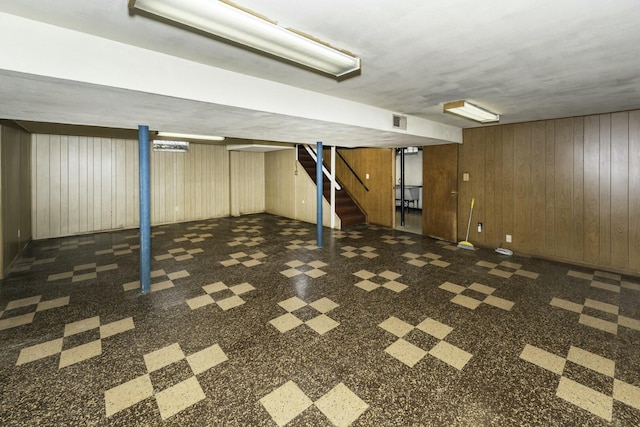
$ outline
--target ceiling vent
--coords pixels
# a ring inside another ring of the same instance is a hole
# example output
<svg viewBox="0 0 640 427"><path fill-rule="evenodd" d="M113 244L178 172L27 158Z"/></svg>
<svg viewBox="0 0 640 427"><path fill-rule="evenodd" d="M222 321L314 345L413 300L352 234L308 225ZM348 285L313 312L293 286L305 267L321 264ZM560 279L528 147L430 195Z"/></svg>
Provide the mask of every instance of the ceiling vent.
<svg viewBox="0 0 640 427"><path fill-rule="evenodd" d="M408 117L399 115L393 114L393 119L392 124L394 129L398 129L405 130L407 129L407 118Z"/></svg>

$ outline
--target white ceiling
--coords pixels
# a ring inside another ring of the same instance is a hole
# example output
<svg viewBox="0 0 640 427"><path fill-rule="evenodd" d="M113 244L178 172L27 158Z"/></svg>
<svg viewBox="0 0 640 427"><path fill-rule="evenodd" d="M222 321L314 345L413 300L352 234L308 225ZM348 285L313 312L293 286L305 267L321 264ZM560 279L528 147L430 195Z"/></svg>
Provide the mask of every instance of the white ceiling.
<svg viewBox="0 0 640 427"><path fill-rule="evenodd" d="M126 0L2 0L0 11L208 65L404 114L459 127L473 127L479 125L442 113L442 103L464 98L501 114L501 124L640 108L640 1L636 0L486 0L482 2L474 0L366 0L307 2L288 0L236 0L238 4L362 57L362 74L341 82L239 47L139 15L130 14ZM0 69L0 95L3 99L0 117L117 127L132 127L125 118L144 107L142 118L169 131L183 125L194 130L209 116L223 117L227 136L255 139L297 140L303 132L313 139L320 133L341 134L342 145L350 145L346 140L356 141L352 145L421 145L434 142L418 136L281 115L152 94L29 75ZM114 113L113 104L123 105L121 115Z"/></svg>

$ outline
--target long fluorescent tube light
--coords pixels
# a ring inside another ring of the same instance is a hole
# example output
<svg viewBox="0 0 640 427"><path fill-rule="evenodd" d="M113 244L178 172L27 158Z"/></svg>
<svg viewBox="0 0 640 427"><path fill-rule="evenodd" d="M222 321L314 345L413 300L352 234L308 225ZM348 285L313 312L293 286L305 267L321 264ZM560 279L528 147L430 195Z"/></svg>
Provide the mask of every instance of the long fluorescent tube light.
<svg viewBox="0 0 640 427"><path fill-rule="evenodd" d="M211 0L129 0L129 9L138 9L187 26L195 28L238 43L309 67L339 77L360 69L360 59L291 30L281 27L275 23L226 2Z"/></svg>
<svg viewBox="0 0 640 427"><path fill-rule="evenodd" d="M195 140L218 141L223 141L226 137L206 135L193 134L189 134L170 132L158 132L156 136L163 138L175 138L189 140Z"/></svg>
<svg viewBox="0 0 640 427"><path fill-rule="evenodd" d="M443 111L457 115L477 122L484 123L498 122L501 116L463 100L444 103Z"/></svg>

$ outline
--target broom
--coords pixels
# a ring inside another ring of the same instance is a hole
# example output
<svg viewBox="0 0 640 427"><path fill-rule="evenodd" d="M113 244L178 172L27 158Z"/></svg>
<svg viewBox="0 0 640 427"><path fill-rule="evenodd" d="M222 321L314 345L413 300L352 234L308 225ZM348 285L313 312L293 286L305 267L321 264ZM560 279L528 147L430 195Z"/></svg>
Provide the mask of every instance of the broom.
<svg viewBox="0 0 640 427"><path fill-rule="evenodd" d="M472 198L471 203L470 213L467 230L466 236L465 240L458 243L458 247L464 249L470 250L474 250L475 249L473 244L468 241L469 235L470 227L475 200L476 199Z"/></svg>

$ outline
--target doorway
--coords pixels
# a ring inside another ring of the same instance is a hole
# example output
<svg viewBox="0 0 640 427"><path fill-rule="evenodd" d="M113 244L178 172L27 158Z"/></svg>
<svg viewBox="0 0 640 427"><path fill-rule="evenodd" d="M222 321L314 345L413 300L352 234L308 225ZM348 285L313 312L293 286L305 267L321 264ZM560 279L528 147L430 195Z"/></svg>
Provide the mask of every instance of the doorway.
<svg viewBox="0 0 640 427"><path fill-rule="evenodd" d="M422 234L422 219L423 211L422 204L423 192L422 188L423 176L423 172L422 147L408 147L396 149L395 170L396 170L395 195L395 229L417 234ZM402 184L404 180L404 193L402 193ZM404 151L404 169L402 155Z"/></svg>

